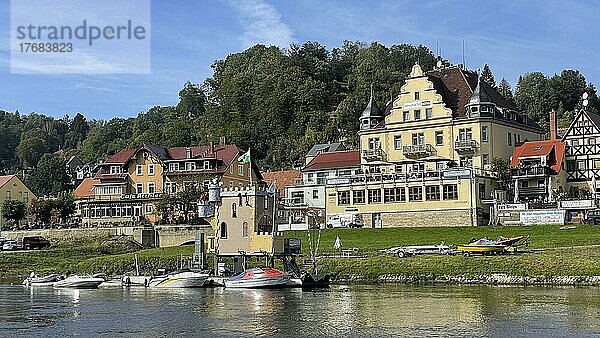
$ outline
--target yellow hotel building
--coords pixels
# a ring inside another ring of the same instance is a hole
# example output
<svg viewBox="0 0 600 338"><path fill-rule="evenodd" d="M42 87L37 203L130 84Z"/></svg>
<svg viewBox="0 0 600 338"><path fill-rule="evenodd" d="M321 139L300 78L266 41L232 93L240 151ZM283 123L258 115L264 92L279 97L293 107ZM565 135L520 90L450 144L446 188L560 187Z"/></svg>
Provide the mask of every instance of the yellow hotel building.
<svg viewBox="0 0 600 338"><path fill-rule="evenodd" d="M518 111L515 105L501 96L495 89L480 80L477 73L454 66L423 72L418 64L413 67L400 93L383 111L378 108L372 94L369 103L360 118L361 173L352 177L327 181L326 209L328 216L350 212L361 213L367 226L377 227L390 226L451 226L488 225L490 206L481 201L491 198L495 185L490 166L494 157L509 159L515 145L525 141L541 140L545 132L534 122Z"/></svg>

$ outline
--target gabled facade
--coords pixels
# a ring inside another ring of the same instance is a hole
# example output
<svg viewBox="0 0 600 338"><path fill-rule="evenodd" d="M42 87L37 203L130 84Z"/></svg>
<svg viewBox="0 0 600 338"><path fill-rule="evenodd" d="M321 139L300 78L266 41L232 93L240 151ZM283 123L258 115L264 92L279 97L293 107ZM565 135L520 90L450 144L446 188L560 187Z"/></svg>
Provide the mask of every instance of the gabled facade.
<svg viewBox="0 0 600 338"><path fill-rule="evenodd" d="M83 223L129 223L144 218L151 222L158 220L155 204L163 194L174 194L185 189L191 185L202 186L215 179L228 189L249 187L251 181L255 184L262 183L262 177L259 170L252 162L243 164L238 163L237 159L242 153L238 146L222 144L217 145L190 147L163 148L151 145L144 145L136 149L123 150L112 156L100 165L92 183L93 196L82 196L78 198Z"/></svg>
<svg viewBox="0 0 600 338"><path fill-rule="evenodd" d="M508 159L511 155L514 145L524 141L541 139L544 132L539 126L517 110L514 104L504 98L494 89L479 79L477 73L465 70L459 67L449 67L426 72L417 64L413 68L400 93L383 112L375 108L372 96L360 120L361 174L326 185L326 207L328 216L348 212L360 212L366 224L373 226L483 225L488 223L490 207L481 202L490 198L495 185L490 166L493 157Z"/></svg>
<svg viewBox="0 0 600 338"><path fill-rule="evenodd" d="M8 199L18 200L23 202L29 208L32 202L37 199L33 192L29 189L19 177L15 175L8 175L4 176L0 176L0 227L7 223L1 214L2 203Z"/></svg>
<svg viewBox="0 0 600 338"><path fill-rule="evenodd" d="M580 110L572 122L562 138L562 140L566 145L565 163L566 171L566 181L568 185L588 191L593 194L598 192L598 186L596 181L600 181L600 116L594 113L584 110Z"/></svg>
<svg viewBox="0 0 600 338"><path fill-rule="evenodd" d="M550 140L526 142L516 147L515 147L511 161L511 170L512 184L514 188L514 203L524 202L555 203L558 196L563 192L567 175L565 170L562 170L566 144L558 139L552 139Z"/></svg>

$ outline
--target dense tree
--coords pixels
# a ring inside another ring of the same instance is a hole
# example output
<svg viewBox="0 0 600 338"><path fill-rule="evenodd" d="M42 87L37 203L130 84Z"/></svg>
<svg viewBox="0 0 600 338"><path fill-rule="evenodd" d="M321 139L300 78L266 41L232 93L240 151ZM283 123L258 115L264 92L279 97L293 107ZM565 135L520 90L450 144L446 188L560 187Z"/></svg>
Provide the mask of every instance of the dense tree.
<svg viewBox="0 0 600 338"><path fill-rule="evenodd" d="M491 87L496 88L496 83L492 72L488 64L485 64L481 73L481 77L482 81L483 81L490 85Z"/></svg>
<svg viewBox="0 0 600 338"><path fill-rule="evenodd" d="M499 93L505 98L512 102L514 102L514 98L513 94L512 89L508 81L504 78L503 78L497 88Z"/></svg>
<svg viewBox="0 0 600 338"><path fill-rule="evenodd" d="M54 207L54 203L52 200L44 199L38 199L33 201L29 209L29 213L34 216L35 220L42 223L46 224L50 223L50 221Z"/></svg>
<svg viewBox="0 0 600 338"><path fill-rule="evenodd" d="M40 160L37 167L33 171L26 179L26 182L30 189L38 196L56 196L60 193L68 189L70 184L70 180L66 170L66 165L64 160L56 156L49 154L44 154Z"/></svg>
<svg viewBox="0 0 600 338"><path fill-rule="evenodd" d="M71 194L63 194L56 200L54 204L54 208L58 213L62 222L66 222L75 212L76 208L74 196Z"/></svg>
<svg viewBox="0 0 600 338"><path fill-rule="evenodd" d="M27 208L24 202L18 200L10 199L6 199L2 204L2 216L7 220L12 221L17 224L23 219L24 219L27 213Z"/></svg>

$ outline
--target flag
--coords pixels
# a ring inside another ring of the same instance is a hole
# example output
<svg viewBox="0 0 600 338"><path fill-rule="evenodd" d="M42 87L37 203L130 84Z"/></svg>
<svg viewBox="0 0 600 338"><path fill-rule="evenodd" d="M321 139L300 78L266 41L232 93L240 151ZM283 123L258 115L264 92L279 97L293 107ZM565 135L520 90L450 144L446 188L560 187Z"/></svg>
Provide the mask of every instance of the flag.
<svg viewBox="0 0 600 338"><path fill-rule="evenodd" d="M243 164L250 163L251 160L250 149L248 151L239 157L238 157L237 161L238 159L239 164Z"/></svg>
<svg viewBox="0 0 600 338"><path fill-rule="evenodd" d="M274 194L276 191L276 184L274 180L270 185L267 190L267 193L272 194Z"/></svg>

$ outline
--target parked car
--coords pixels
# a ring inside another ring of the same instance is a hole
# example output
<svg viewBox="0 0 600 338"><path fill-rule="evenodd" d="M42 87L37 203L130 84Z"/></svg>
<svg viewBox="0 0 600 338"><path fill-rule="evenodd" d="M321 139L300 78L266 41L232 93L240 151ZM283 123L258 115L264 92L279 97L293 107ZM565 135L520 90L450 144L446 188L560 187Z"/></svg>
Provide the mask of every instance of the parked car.
<svg viewBox="0 0 600 338"><path fill-rule="evenodd" d="M9 240L8 238L4 237L0 237L0 250L1 250L4 243Z"/></svg>
<svg viewBox="0 0 600 338"><path fill-rule="evenodd" d="M13 251L18 249L17 241L13 240L8 240L3 243L2 248L3 251Z"/></svg>
<svg viewBox="0 0 600 338"><path fill-rule="evenodd" d="M584 223L589 224L597 225L600 224L600 210L590 210L592 211L588 211L585 218Z"/></svg>
<svg viewBox="0 0 600 338"><path fill-rule="evenodd" d="M24 237L18 240L18 248L27 250L34 249L42 249L50 247L50 243L48 240L41 236L24 236Z"/></svg>
<svg viewBox="0 0 600 338"><path fill-rule="evenodd" d="M326 225L327 228L360 228L364 226L362 215L358 213L343 213L345 214L332 215L327 222Z"/></svg>

